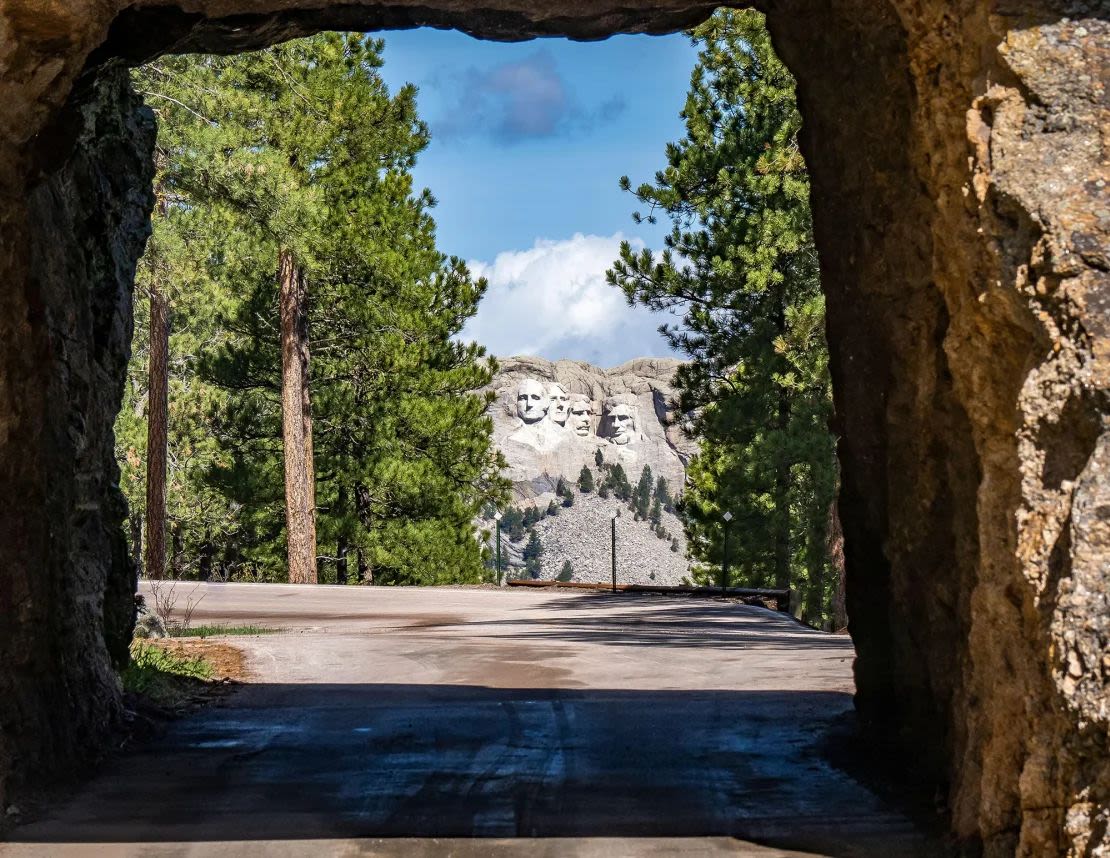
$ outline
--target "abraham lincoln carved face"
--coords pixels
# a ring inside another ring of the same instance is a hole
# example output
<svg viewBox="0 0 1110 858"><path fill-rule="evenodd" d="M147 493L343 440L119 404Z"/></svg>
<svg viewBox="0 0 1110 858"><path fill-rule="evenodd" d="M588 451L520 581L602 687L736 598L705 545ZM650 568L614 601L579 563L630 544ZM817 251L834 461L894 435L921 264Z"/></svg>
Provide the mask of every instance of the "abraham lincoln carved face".
<svg viewBox="0 0 1110 858"><path fill-rule="evenodd" d="M612 443L623 446L634 442L636 435L636 427L635 412L633 407L622 402L611 407L609 411L609 436Z"/></svg>

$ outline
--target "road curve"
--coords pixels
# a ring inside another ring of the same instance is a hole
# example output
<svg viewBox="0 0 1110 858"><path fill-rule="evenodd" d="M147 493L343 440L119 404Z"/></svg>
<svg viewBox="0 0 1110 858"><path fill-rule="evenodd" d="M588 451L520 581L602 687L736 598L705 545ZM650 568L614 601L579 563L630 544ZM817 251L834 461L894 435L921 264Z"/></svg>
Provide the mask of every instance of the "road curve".
<svg viewBox="0 0 1110 858"><path fill-rule="evenodd" d="M932 856L938 854L896 810L825 758L829 738L850 713L852 649L848 638L811 631L781 614L724 601L639 595L455 588L390 588L181 583L176 590L179 609L194 600L193 623L257 624L283 630L276 634L226 639L244 653L251 680L223 704L175 723L160 741L117 758L68 802L14 833L0 852L6 858L79 855L509 855L731 855Z"/></svg>

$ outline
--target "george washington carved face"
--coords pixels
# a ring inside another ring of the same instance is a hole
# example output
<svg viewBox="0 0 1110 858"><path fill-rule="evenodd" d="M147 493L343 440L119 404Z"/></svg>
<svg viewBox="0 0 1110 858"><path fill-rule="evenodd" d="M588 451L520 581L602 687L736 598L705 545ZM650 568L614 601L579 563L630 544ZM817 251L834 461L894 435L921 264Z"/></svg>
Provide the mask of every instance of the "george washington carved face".
<svg viewBox="0 0 1110 858"><path fill-rule="evenodd" d="M526 379L519 384L516 397L516 410L519 417L527 424L537 423L547 415L551 404L550 398L541 383L533 379Z"/></svg>

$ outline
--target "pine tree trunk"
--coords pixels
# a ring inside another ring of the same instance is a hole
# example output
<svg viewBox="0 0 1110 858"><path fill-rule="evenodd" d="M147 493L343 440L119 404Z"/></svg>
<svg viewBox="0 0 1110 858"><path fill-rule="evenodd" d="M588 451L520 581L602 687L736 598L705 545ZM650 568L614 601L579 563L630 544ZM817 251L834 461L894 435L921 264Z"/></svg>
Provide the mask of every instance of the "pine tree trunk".
<svg viewBox="0 0 1110 858"><path fill-rule="evenodd" d="M366 559L363 551L359 548L357 554L359 581L365 584L373 584L374 582L372 569Z"/></svg>
<svg viewBox="0 0 1110 858"><path fill-rule="evenodd" d="M775 587L779 589L791 587L791 571L790 567L791 551L790 482L790 462L784 458L776 466L775 493L775 540L774 544L775 558Z"/></svg>
<svg viewBox="0 0 1110 858"><path fill-rule="evenodd" d="M168 303L157 286L152 286L150 294L149 353L148 372L148 406L146 513L146 539L145 574L148 579L161 581L165 576L166 491L168 428L168 390L169 314Z"/></svg>
<svg viewBox="0 0 1110 858"><path fill-rule="evenodd" d="M129 518L131 542L131 557L136 569L142 572L143 564L143 545L142 536L143 518L142 513L132 509L129 513Z"/></svg>
<svg viewBox="0 0 1110 858"><path fill-rule="evenodd" d="M337 548L336 571L336 583L340 585L346 585L348 582L348 563L347 556L349 549L348 544L345 538L340 537Z"/></svg>
<svg viewBox="0 0 1110 858"><path fill-rule="evenodd" d="M808 574L805 605L803 620L818 627L822 622L822 616L825 606L825 577L827 561L826 545L827 537L827 510L809 507L806 514L807 534L806 555Z"/></svg>
<svg viewBox="0 0 1110 858"><path fill-rule="evenodd" d="M305 277L290 251L281 252L279 266L282 364L282 413L287 537L288 575L290 583L317 584L314 473L309 385L309 353Z"/></svg>

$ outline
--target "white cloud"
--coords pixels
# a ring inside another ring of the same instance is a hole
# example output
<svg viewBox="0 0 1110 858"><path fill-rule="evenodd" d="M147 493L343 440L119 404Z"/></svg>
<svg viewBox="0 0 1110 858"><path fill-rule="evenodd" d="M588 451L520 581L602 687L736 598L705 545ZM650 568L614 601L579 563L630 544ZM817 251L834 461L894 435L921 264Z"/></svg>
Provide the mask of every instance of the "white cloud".
<svg viewBox="0 0 1110 858"><path fill-rule="evenodd" d="M607 368L635 357L667 355L671 353L656 328L670 317L638 307L629 307L621 291L605 283L605 272L618 256L623 234L606 236L576 234L568 240L537 239L532 249L501 252L492 263L473 261L469 264L474 275L487 277L490 285L478 311L462 333L463 338L481 343L495 356L530 354L552 359L584 360ZM636 250L644 247L640 239L629 239Z"/></svg>

